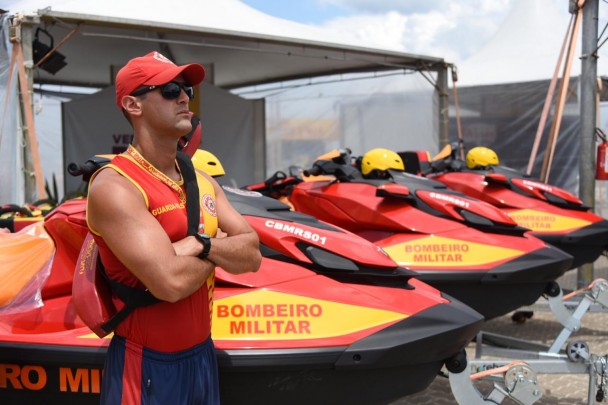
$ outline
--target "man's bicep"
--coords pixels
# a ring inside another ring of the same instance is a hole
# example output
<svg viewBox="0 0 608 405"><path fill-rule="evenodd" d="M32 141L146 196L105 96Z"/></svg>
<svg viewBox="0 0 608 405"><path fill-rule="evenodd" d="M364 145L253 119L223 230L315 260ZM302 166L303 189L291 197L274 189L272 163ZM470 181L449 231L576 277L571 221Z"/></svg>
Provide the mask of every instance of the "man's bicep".
<svg viewBox="0 0 608 405"><path fill-rule="evenodd" d="M148 211L143 197L135 187L129 190L129 185L124 183L119 180L110 186L107 181L100 183L98 187L91 190L89 205L90 212L89 219L92 227L101 235L108 246L121 262L141 279L136 269L145 268L164 254L169 254L174 252L168 237L160 225Z"/></svg>
<svg viewBox="0 0 608 405"><path fill-rule="evenodd" d="M218 221L218 227L229 236L233 236L241 234L253 232L253 230L249 224L230 203L223 190L216 180L206 174L204 174L212 184L215 192L216 206Z"/></svg>
<svg viewBox="0 0 608 405"><path fill-rule="evenodd" d="M217 201L218 223L219 228L229 236L232 236L252 232L254 231L249 224L232 206L224 195L222 196L218 196Z"/></svg>

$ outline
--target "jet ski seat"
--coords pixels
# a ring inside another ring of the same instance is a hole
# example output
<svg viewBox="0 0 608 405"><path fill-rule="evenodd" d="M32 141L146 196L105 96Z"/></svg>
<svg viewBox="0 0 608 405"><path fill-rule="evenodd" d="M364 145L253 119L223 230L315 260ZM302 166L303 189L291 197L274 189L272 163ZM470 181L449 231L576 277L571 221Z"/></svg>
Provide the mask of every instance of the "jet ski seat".
<svg viewBox="0 0 608 405"><path fill-rule="evenodd" d="M425 173L430 167L430 155L428 151L404 151L396 153L402 158L405 168L405 172L412 174L419 175Z"/></svg>

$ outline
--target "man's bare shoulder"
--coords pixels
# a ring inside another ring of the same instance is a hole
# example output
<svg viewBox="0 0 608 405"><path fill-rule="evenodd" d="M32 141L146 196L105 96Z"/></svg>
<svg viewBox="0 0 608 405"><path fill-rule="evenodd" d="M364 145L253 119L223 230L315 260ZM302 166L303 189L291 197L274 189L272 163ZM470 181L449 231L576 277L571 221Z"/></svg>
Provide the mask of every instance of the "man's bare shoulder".
<svg viewBox="0 0 608 405"><path fill-rule="evenodd" d="M125 193L128 195L132 194L135 195L140 194L134 184L122 175L116 171L109 168L99 171L92 182L91 182L88 195L89 200L94 199L100 199L104 200L109 199L114 199L118 197L125 197Z"/></svg>
<svg viewBox="0 0 608 405"><path fill-rule="evenodd" d="M88 194L88 217L94 224L98 218L106 220L121 215L119 214L133 213L141 209L147 211L146 202L140 190L129 180L114 170L107 168L98 173L91 183Z"/></svg>

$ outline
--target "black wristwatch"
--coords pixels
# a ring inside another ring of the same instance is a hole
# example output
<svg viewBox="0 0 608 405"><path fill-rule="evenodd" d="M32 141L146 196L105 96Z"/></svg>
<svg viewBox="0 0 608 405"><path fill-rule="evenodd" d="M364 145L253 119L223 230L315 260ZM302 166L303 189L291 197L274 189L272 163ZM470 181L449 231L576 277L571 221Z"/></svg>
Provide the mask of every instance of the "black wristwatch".
<svg viewBox="0 0 608 405"><path fill-rule="evenodd" d="M211 238L208 234L202 233L195 233L194 235L197 240L203 245L203 251L199 254L199 258L204 259L208 257L211 247Z"/></svg>

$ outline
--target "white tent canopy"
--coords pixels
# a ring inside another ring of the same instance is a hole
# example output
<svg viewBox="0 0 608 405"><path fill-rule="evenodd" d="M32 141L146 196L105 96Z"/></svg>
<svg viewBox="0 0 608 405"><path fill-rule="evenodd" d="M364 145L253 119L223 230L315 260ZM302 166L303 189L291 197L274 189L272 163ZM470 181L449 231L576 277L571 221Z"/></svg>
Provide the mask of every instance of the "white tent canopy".
<svg viewBox="0 0 608 405"><path fill-rule="evenodd" d="M51 32L56 44L72 30L78 28L77 33L63 44L59 50L66 58L67 66L53 76L41 70L36 77L37 82L103 86L112 85L113 75L111 68L121 66L132 57L160 47L162 52L179 64L194 61L213 67L212 82L219 87L228 88L260 83L346 72L377 71L403 68L424 70L443 65L443 59L415 55L385 50L337 37L335 33L272 17L257 11L236 0L208 1L195 0L183 1L176 7L163 0L130 1L118 0L94 1L70 0L27 0L9 4L10 13L22 12L39 16L42 27ZM47 39L40 34L41 41Z"/></svg>
<svg viewBox="0 0 608 405"><path fill-rule="evenodd" d="M509 14L490 41L470 58L458 64L459 86L470 86L525 82L550 79L553 75L572 14L569 13L568 2L563 0L517 0ZM575 52L570 75L578 77L581 73L581 40L582 24L575 45ZM597 69L598 76L608 75L608 47L604 46L598 50ZM563 75L563 61L558 75ZM606 21L603 15L601 29Z"/></svg>

